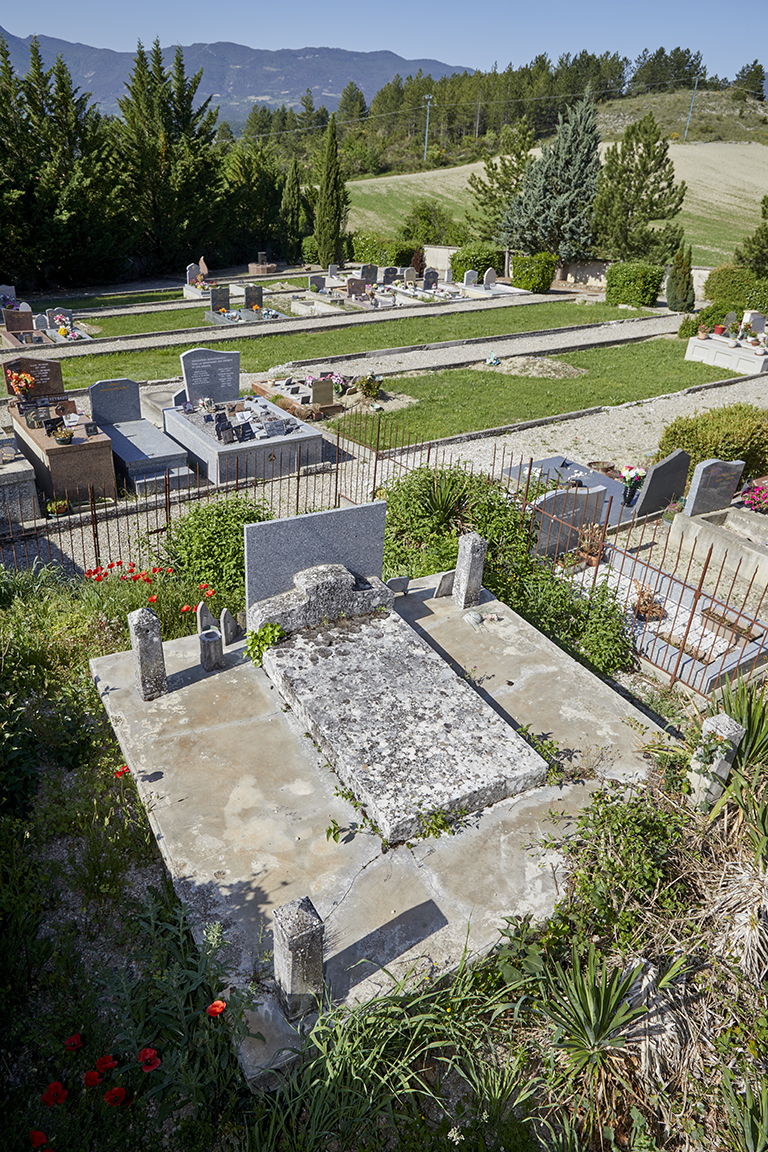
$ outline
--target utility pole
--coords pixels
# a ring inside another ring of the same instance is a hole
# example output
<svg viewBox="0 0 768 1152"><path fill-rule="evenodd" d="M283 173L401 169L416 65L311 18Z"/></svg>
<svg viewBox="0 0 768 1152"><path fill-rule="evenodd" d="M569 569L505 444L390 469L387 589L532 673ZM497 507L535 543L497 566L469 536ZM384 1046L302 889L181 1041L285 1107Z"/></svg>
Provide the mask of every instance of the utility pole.
<svg viewBox="0 0 768 1152"><path fill-rule="evenodd" d="M427 103L427 110L425 134L424 160L425 164L427 160L428 135L429 129L430 105L431 99L433 98L431 94L425 96Z"/></svg>

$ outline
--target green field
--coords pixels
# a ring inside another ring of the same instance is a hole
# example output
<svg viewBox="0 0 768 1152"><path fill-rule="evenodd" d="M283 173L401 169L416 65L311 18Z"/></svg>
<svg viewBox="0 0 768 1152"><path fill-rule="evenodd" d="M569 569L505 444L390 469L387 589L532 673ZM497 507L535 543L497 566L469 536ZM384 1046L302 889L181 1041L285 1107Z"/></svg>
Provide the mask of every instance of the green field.
<svg viewBox="0 0 768 1152"><path fill-rule="evenodd" d="M115 308L143 304L149 308L155 303L175 302L183 299L181 287L172 289L139 291L123 294L101 295L95 293L62 299L61 295L48 298L36 299L32 297L27 297L34 312L38 313L57 306L70 310L87 310L101 308Z"/></svg>
<svg viewBox="0 0 768 1152"><path fill-rule="evenodd" d="M599 349L587 349L551 358L585 370L585 374L575 378L523 377L493 370L461 369L438 371L415 377L387 378L383 385L387 391L404 393L417 399L419 403L381 416L382 422L396 441L407 439L414 441L435 439L573 411L598 405L614 405L680 390L695 385L736 375L718 368L684 360L686 342L667 339L654 339L639 343ZM363 440L371 440L378 418L371 416Z"/></svg>
<svg viewBox="0 0 768 1152"><path fill-rule="evenodd" d="M242 371L265 371L284 362L320 358L333 355L358 354L372 349L416 345L452 340L533 331L627 318L627 311L601 304L586 307L565 301L443 316L408 317L333 330L279 334L226 341L226 350L240 350ZM139 380L154 380L177 376L180 371L179 355L189 348L201 346L198 341L188 345L104 355L84 355L60 360L65 388L86 387L97 380L125 376ZM478 349L478 359L487 354Z"/></svg>

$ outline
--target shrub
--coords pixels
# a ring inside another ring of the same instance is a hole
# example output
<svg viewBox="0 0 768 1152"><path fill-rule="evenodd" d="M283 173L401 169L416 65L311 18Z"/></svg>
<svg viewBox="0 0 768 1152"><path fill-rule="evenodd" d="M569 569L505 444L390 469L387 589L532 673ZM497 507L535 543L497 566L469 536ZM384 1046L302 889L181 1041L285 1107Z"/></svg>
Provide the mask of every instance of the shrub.
<svg viewBox="0 0 768 1152"><path fill-rule="evenodd" d="M667 306L672 311L689 313L693 310L695 302L695 296L692 272L692 254L691 245L687 249L683 243L675 255L669 275L667 279L666 292Z"/></svg>
<svg viewBox="0 0 768 1152"><path fill-rule="evenodd" d="M306 264L315 264L319 263L319 258L316 240L312 234L303 238L301 247L302 257L302 261Z"/></svg>
<svg viewBox="0 0 768 1152"><path fill-rule="evenodd" d="M716 458L728 461L740 459L745 461L745 476L760 476L768 473L768 412L753 405L739 403L689 417L680 417L667 426L660 440L658 458L662 458L679 447L691 455L691 469L703 460Z"/></svg>
<svg viewBox="0 0 768 1152"><path fill-rule="evenodd" d="M678 330L678 336L687 339L696 334L702 323L711 331L715 325L722 324L727 314L734 311L740 316L742 310L731 303L724 302L709 305L703 309L696 315L688 315L682 322Z"/></svg>
<svg viewBox="0 0 768 1152"><path fill-rule="evenodd" d="M256 501L241 497L228 497L219 501L198 505L170 526L165 546L168 560L196 580L209 582L217 591L217 608L228 606L233 613L243 609L245 602L245 569L243 529L245 525L272 519L272 514L265 501Z"/></svg>
<svg viewBox="0 0 768 1152"><path fill-rule="evenodd" d="M626 304L638 307L655 306L665 272L664 267L637 261L639 262L613 263L608 269L606 279L606 303L611 305Z"/></svg>
<svg viewBox="0 0 768 1152"><path fill-rule="evenodd" d="M514 287L537 293L545 293L550 290L558 260L557 256L550 253L540 253L534 256L520 255L513 255L511 263L511 282Z"/></svg>
<svg viewBox="0 0 768 1152"><path fill-rule="evenodd" d="M499 277L504 274L504 256L503 251L488 243L478 241L464 245L454 253L450 259L454 280L462 281L466 272L472 269L478 272L479 277L483 276L488 267L493 267Z"/></svg>
<svg viewBox="0 0 768 1152"><path fill-rule="evenodd" d="M768 279L760 279L746 292L745 305L746 309L761 311L764 315L768 315Z"/></svg>
<svg viewBox="0 0 768 1152"><path fill-rule="evenodd" d="M713 270L709 275L704 285L705 298L713 302L718 303L727 301L738 310L743 310L746 306L747 293L757 285L757 277L750 269L730 264L724 264Z"/></svg>
<svg viewBox="0 0 768 1152"><path fill-rule="evenodd" d="M393 266L402 267L409 264L413 255L415 246L413 242L408 241L388 239L377 234L365 232L358 232L353 235L352 244L351 258L362 263L371 263L381 266Z"/></svg>

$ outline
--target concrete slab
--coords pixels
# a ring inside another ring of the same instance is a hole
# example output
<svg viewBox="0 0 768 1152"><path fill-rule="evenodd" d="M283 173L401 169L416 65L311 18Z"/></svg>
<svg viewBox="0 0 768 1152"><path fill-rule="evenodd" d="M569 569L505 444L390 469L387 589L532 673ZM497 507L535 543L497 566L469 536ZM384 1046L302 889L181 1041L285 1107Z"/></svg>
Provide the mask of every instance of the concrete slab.
<svg viewBox="0 0 768 1152"><path fill-rule="evenodd" d="M259 983L259 1010L251 1016L251 1028L264 1034L267 1042L249 1041L240 1052L248 1081L261 1081L267 1068L291 1058L283 1049L296 1042L297 1032L283 1020L264 977L271 945L271 914L280 904L309 895L325 923L325 973L331 997L340 1004L366 1000L390 985L382 965L399 977L411 970L435 975L455 967L465 950L481 955L495 944L505 916L530 912L538 919L550 915L558 895L560 856L541 844L545 835L563 837L574 825L552 822L551 811L573 817L599 782L546 786L503 801L472 816L460 833L383 852L379 838L360 829L358 813L334 792L338 780L263 672L244 659L242 641L226 648L223 668L207 674L200 666L197 636L165 644L169 695L146 703L135 693L132 653L121 653L91 661L91 670L179 895L188 904L193 931L200 940L208 922L221 921L227 946L226 963L232 984ZM500 714L551 734L572 749L576 764L602 751L597 768L625 778L641 774L644 761L634 749L639 737L624 721L649 724L644 716L485 592L479 610L484 623L472 627L450 599L431 599L435 577L413 582L395 608L439 652L473 679L467 682ZM325 833L334 820L340 829L337 843Z"/></svg>

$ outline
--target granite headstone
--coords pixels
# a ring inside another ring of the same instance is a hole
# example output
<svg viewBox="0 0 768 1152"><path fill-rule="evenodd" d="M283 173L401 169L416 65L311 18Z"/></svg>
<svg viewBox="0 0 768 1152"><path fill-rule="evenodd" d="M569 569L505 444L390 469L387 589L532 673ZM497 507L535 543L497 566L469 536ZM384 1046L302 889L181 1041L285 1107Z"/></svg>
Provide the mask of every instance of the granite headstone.
<svg viewBox="0 0 768 1152"><path fill-rule="evenodd" d="M360 272L360 278L364 281L366 285L371 284L375 285L377 283L378 275L378 266L371 264L362 264Z"/></svg>
<svg viewBox="0 0 768 1152"><path fill-rule="evenodd" d="M635 516L646 516L662 510L674 501L681 498L685 490L691 458L688 453L680 449L676 449L664 459L648 469L645 479L634 506Z"/></svg>
<svg viewBox="0 0 768 1152"><path fill-rule="evenodd" d="M423 281L423 288L426 290L431 290L437 287L438 279L438 274L436 269L432 268L426 268L424 272Z"/></svg>
<svg viewBox="0 0 768 1152"><path fill-rule="evenodd" d="M558 556L577 548L582 531L594 523L602 523L606 490L604 486L559 489L542 495L533 502L533 518L540 528L534 552L539 555Z"/></svg>
<svg viewBox="0 0 768 1152"><path fill-rule="evenodd" d="M496 284L497 280L495 269L493 267L489 267L484 274L483 282L485 287L489 289L493 288Z"/></svg>
<svg viewBox="0 0 768 1152"><path fill-rule="evenodd" d="M321 274L310 274L308 277L308 282L307 286L310 291L314 288L319 291L325 288L325 276Z"/></svg>
<svg viewBox="0 0 768 1152"><path fill-rule="evenodd" d="M464 286L474 286L477 284L478 274L476 270L470 269L465 272L463 280Z"/></svg>
<svg viewBox="0 0 768 1152"><path fill-rule="evenodd" d="M347 297L356 297L364 294L365 288L365 280L350 277L347 281Z"/></svg>
<svg viewBox="0 0 768 1152"><path fill-rule="evenodd" d="M218 403L235 400L239 397L240 377L240 353L219 351L202 348L188 350L180 355L181 364L187 399L195 403L204 397L209 397Z"/></svg>
<svg viewBox="0 0 768 1152"><path fill-rule="evenodd" d="M218 312L222 310L227 311L230 309L230 290L229 285L223 285L221 286L212 286L210 292L210 311L214 312Z"/></svg>
<svg viewBox="0 0 768 1152"><path fill-rule="evenodd" d="M25 394L25 398L31 399L50 396L60 396L64 392L61 366L60 362L53 360L41 360L24 357L11 361L6 361L3 365L3 371L7 390L9 394L16 395L8 381L8 372L27 373L33 378L33 384L30 390Z"/></svg>
<svg viewBox="0 0 768 1152"><path fill-rule="evenodd" d="M260 308L263 307L263 287L260 285L245 285L244 292L244 308L250 310L256 307Z"/></svg>
<svg viewBox="0 0 768 1152"><path fill-rule="evenodd" d="M32 313L29 311L3 309L2 314L7 333L17 333L30 332L34 330L34 321Z"/></svg>
<svg viewBox="0 0 768 1152"><path fill-rule="evenodd" d="M131 379L121 378L117 379L98 381L88 388L91 405L92 419L99 425L112 425L141 419L140 388L139 384Z"/></svg>
<svg viewBox="0 0 768 1152"><path fill-rule="evenodd" d="M200 276L200 265L193 263L186 267L186 283L191 284Z"/></svg>
<svg viewBox="0 0 768 1152"><path fill-rule="evenodd" d="M716 459L710 459L696 464L684 510L686 516L694 516L727 508L730 504L739 484L744 467L744 461L727 462Z"/></svg>
<svg viewBox="0 0 768 1152"><path fill-rule="evenodd" d="M392 284L398 277L398 271L397 267L391 266L383 269L383 284L386 285Z"/></svg>

